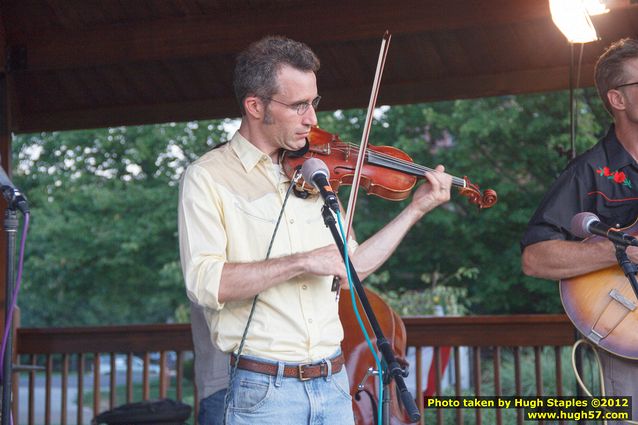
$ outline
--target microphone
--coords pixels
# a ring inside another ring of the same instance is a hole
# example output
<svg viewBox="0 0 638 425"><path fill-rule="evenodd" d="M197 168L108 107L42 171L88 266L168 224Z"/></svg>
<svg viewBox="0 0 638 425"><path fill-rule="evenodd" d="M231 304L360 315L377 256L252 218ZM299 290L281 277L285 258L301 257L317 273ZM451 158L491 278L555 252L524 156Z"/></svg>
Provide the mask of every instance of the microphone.
<svg viewBox="0 0 638 425"><path fill-rule="evenodd" d="M0 190L2 194L11 207L12 203L24 214L29 212L27 200L26 198L20 191L11 181L3 168L0 165Z"/></svg>
<svg viewBox="0 0 638 425"><path fill-rule="evenodd" d="M595 214L588 212L582 212L573 216L571 223L571 233L575 236L582 238L585 238L591 235L597 235L605 237L614 243L626 246L638 246L638 239L626 233L619 231L615 228L607 225L600 222L599 218Z"/></svg>
<svg viewBox="0 0 638 425"><path fill-rule="evenodd" d="M301 169L302 176L305 181L313 184L319 190L321 195L328 207L336 213L339 212L339 204L337 198L328 181L330 174L328 167L322 160L313 157L305 161L302 166Z"/></svg>

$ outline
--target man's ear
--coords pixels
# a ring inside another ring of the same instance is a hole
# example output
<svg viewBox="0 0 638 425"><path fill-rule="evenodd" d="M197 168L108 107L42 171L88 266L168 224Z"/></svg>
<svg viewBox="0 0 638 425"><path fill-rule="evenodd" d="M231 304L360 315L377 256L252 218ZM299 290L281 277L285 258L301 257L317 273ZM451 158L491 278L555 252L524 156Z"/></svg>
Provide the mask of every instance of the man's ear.
<svg viewBox="0 0 638 425"><path fill-rule="evenodd" d="M613 109L622 110L626 108L624 96L620 91L616 89L612 89L607 92L607 98L609 103Z"/></svg>
<svg viewBox="0 0 638 425"><path fill-rule="evenodd" d="M247 114L254 118L262 120L264 114L265 106L263 102L259 97L255 96L247 96L244 100L244 108Z"/></svg>

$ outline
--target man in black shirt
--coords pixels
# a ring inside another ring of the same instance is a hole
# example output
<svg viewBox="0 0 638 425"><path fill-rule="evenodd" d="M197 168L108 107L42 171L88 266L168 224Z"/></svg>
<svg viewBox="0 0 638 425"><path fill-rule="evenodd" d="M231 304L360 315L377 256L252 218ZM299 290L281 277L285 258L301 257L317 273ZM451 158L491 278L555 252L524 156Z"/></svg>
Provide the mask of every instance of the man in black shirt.
<svg viewBox="0 0 638 425"><path fill-rule="evenodd" d="M586 211L596 214L602 223L612 226L625 227L631 225L638 217L638 40L624 39L613 44L605 51L596 64L595 77L597 90L614 121L605 137L592 148L572 161L549 190L531 220L521 242L523 272L528 275L548 279L563 279L577 276L617 264L613 243L606 240L590 243L582 243L570 233L570 221L575 214ZM633 396L633 418L638 418L638 360L619 357L599 349L604 374L607 395ZM627 253L633 262L638 262L638 247L628 247Z"/></svg>

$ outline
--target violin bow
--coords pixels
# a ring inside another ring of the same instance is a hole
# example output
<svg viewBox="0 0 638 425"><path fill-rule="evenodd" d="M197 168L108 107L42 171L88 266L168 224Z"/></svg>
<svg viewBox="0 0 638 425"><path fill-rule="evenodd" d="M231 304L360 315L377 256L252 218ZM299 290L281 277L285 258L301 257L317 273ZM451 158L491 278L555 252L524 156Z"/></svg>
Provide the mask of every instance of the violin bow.
<svg viewBox="0 0 638 425"><path fill-rule="evenodd" d="M354 173L352 185L346 210L346 225L344 245L347 250L349 237L351 231L358 192L365 154L367 148L374 110L380 86L380 83L391 38L391 34L386 30L382 39L375 75L372 88L361 141L357 158L357 162ZM339 302L341 288L339 284L339 278L333 280L332 290L336 292L336 301Z"/></svg>
<svg viewBox="0 0 638 425"><path fill-rule="evenodd" d="M391 34L386 30L383 36L380 49L375 76L371 93L363 132L359 149L359 153L353 179L352 187L349 198L346 211L346 247L352 225L361 175L367 149L372 120L379 90L384 67L391 39Z"/></svg>
<svg viewBox="0 0 638 425"><path fill-rule="evenodd" d="M374 81L358 156L350 195L347 210L347 215L346 219L347 223L346 239L344 242L344 249L348 249L347 244L348 238L352 225L356 201L365 154L367 152L368 138L370 132L373 114L376 103L385 62L391 37L390 33L386 30L382 40ZM368 316L368 320L377 337L382 337L386 344L381 344L377 338L377 344L380 352L384 354L384 358L390 366L395 365L392 374L400 394L400 398L413 423L420 419L420 414L414 401L407 389L400 373L396 375L396 370L399 366L391 350L384 349L382 345L386 347L388 343L383 336L376 319L373 314L372 317ZM369 314L367 310L371 308L360 284L356 291L367 315ZM382 409L383 404L379 403L379 408ZM339 293L339 288L337 291L337 298ZM366 333L363 326L364 335ZM374 352L373 348L369 347Z"/></svg>

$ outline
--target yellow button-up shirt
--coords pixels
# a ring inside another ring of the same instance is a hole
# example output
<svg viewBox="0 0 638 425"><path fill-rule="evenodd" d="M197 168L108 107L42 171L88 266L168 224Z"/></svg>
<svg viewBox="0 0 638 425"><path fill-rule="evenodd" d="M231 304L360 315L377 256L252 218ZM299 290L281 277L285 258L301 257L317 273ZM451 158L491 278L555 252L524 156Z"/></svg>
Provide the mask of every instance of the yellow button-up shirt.
<svg viewBox="0 0 638 425"><path fill-rule="evenodd" d="M252 303L252 299L221 303L218 298L222 268L226 262L237 263L261 261L265 259L274 228L290 182L278 169L267 155L260 151L237 132L229 143L207 153L189 166L181 182L179 212L179 239L182 266L188 297L203 306L212 331L212 339L224 352L237 351ZM335 295L331 290L332 277L308 275L302 275L272 287L260 294L243 353L280 361L295 362L315 361L333 354L338 349L343 336ZM321 212L323 201L319 196L303 199L290 195L272 248L270 259L307 251L334 243L330 230L324 224Z"/></svg>

